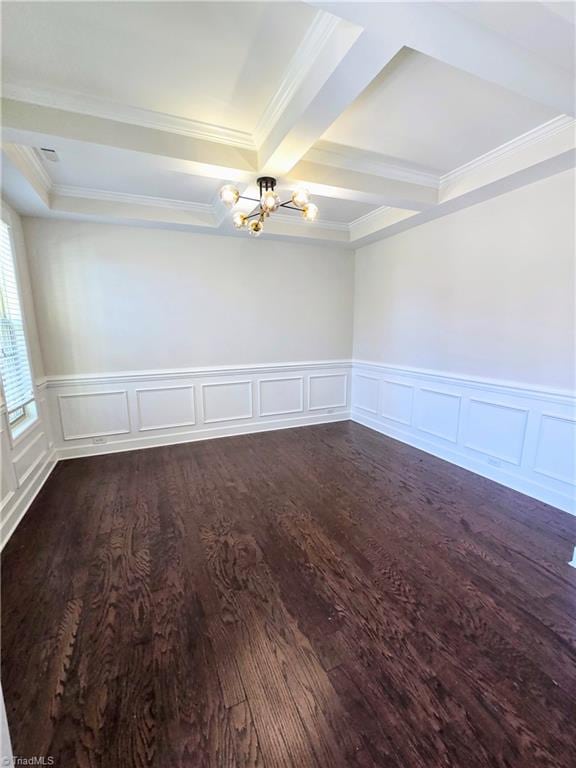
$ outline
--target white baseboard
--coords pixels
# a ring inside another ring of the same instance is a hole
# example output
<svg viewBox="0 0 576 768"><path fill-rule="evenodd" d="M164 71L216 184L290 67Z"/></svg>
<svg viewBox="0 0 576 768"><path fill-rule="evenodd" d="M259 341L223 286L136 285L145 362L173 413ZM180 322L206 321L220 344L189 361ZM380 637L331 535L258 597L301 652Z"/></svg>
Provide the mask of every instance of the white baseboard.
<svg viewBox="0 0 576 768"><path fill-rule="evenodd" d="M262 422L220 427L207 427L192 431L141 437L133 437L98 446L86 446L80 445L60 448L58 452L59 459L71 459L110 453L122 452L220 438L308 426L344 421L351 419L349 411L345 411L332 415L308 415L294 418L276 419Z"/></svg>
<svg viewBox="0 0 576 768"><path fill-rule="evenodd" d="M3 548L40 491L59 460L54 449L42 462L27 483L24 489L20 493L11 492L4 502L2 513L2 521L0 531L0 550Z"/></svg>
<svg viewBox="0 0 576 768"><path fill-rule="evenodd" d="M387 436L398 440L460 467L468 470L509 488L568 512L576 516L576 505L573 500L566 496L536 483L525 478L518 478L501 468L492 467L482 462L462 454L457 451L405 432L388 424L384 424L357 411L352 411L351 418L356 422Z"/></svg>
<svg viewBox="0 0 576 768"><path fill-rule="evenodd" d="M576 443L576 401L572 393L524 386L516 383L471 378L415 369L404 369L371 362L359 361L353 363L353 376L351 417L355 421L473 472L572 514L576 514L576 479L574 450Z"/></svg>

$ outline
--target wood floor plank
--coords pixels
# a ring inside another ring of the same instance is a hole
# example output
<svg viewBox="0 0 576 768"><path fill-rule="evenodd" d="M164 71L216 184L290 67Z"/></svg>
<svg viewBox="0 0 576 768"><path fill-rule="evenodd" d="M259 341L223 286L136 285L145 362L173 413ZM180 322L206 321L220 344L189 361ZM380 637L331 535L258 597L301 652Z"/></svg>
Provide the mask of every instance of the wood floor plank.
<svg viewBox="0 0 576 768"><path fill-rule="evenodd" d="M346 422L60 462L2 553L2 681L15 754L24 757L51 755L59 768L565 768L576 766L576 572L566 565L576 538L575 518L350 422Z"/></svg>

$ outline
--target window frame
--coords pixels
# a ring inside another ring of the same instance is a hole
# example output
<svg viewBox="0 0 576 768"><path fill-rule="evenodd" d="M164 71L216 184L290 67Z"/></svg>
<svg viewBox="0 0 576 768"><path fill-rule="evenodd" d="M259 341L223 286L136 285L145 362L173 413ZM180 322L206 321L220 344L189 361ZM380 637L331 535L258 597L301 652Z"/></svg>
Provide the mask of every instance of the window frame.
<svg viewBox="0 0 576 768"><path fill-rule="evenodd" d="M11 423L9 419L9 413L5 399L3 383L0 376L0 385L3 403L3 417L11 446L14 449L40 422L37 389L34 373L33 363L30 350L29 336L30 332L28 318L22 294L22 276L20 266L20 257L15 238L11 212L7 210L2 200L1 221L7 227L15 278L17 292L21 315L25 347L32 385L32 396L27 402L20 406L24 411L23 415Z"/></svg>

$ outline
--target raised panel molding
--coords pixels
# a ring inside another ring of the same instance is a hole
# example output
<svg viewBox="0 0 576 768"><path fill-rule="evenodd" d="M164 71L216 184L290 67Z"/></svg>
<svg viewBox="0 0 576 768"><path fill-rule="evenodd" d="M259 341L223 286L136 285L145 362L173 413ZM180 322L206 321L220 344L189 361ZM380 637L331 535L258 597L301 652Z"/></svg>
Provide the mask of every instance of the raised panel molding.
<svg viewBox="0 0 576 768"><path fill-rule="evenodd" d="M351 418L359 423L507 486L576 515L576 399L573 393L518 385L510 382L474 378L417 369L402 368L364 361L353 362L354 386L352 392ZM358 385L359 377L370 378L372 390L379 386L380 402L378 415L366 408L367 403L372 406L363 387ZM408 394L401 394L414 392L413 419L409 418Z"/></svg>
<svg viewBox="0 0 576 768"><path fill-rule="evenodd" d="M576 485L576 420L569 418L543 412L540 420L534 469L537 473L561 482L572 485Z"/></svg>
<svg viewBox="0 0 576 768"><path fill-rule="evenodd" d="M130 423L127 390L82 393L58 394L58 402L60 423L64 440L110 436L130 432Z"/></svg>
<svg viewBox="0 0 576 768"><path fill-rule="evenodd" d="M251 379L242 381L216 382L202 384L203 423L207 424L247 419L253 418L253 396Z"/></svg>
<svg viewBox="0 0 576 768"><path fill-rule="evenodd" d="M60 458L66 458L129 450L155 445L167 445L224 436L338 421L349 418L347 383L351 370L350 361L329 360L202 368L176 369L48 377L46 384L46 401L55 424L55 446ZM122 418L107 419L102 406L108 404L119 412L119 396L123 398ZM314 411L309 408L309 381L311 376L318 376L318 386L312 385ZM83 424L75 415L80 412Z"/></svg>
<svg viewBox="0 0 576 768"><path fill-rule="evenodd" d="M461 403L462 397L459 395L434 389L420 388L417 393L417 428L421 431L450 442L457 443Z"/></svg>
<svg viewBox="0 0 576 768"><path fill-rule="evenodd" d="M194 385L176 385L172 386L141 388L135 390L138 424L138 428L140 432L171 428L178 428L196 425Z"/></svg>
<svg viewBox="0 0 576 768"><path fill-rule="evenodd" d="M529 410L508 405L471 398L469 405L465 436L465 447L517 465L521 463L529 414Z"/></svg>
<svg viewBox="0 0 576 768"><path fill-rule="evenodd" d="M27 442L27 443L12 459L18 487L22 487L46 457L48 448L46 436L44 432L40 432Z"/></svg>
<svg viewBox="0 0 576 768"><path fill-rule="evenodd" d="M309 376L308 385L308 407L310 411L337 408L345 408L347 405L347 385L348 377L346 373L328 373L324 374L313 374Z"/></svg>
<svg viewBox="0 0 576 768"><path fill-rule="evenodd" d="M414 392L414 387L404 383L383 379L382 386L381 407L380 412L383 417L402 424L409 425L412 423L412 419Z"/></svg>
<svg viewBox="0 0 576 768"><path fill-rule="evenodd" d="M354 400L356 407L366 412L377 415L379 411L379 396L380 382L379 378L371 375L358 373L354 375L353 382Z"/></svg>
<svg viewBox="0 0 576 768"><path fill-rule="evenodd" d="M258 379L258 415L262 417L300 413L304 411L304 376L291 376L262 379Z"/></svg>

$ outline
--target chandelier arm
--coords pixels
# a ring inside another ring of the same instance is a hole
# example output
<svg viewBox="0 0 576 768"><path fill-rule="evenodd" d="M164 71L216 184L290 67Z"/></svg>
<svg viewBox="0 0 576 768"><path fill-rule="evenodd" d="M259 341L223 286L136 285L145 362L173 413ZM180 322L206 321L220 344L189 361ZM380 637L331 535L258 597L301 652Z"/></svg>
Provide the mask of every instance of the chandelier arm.
<svg viewBox="0 0 576 768"><path fill-rule="evenodd" d="M256 216L260 216L262 212L263 211L259 210L251 214L245 216L245 220L256 217Z"/></svg>
<svg viewBox="0 0 576 768"><path fill-rule="evenodd" d="M287 201L284 203L282 203L278 206L281 207L287 208L292 210L301 211L302 209L295 206L291 205L291 201Z"/></svg>
<svg viewBox="0 0 576 768"><path fill-rule="evenodd" d="M259 204L260 200L260 199L253 198L241 195L239 195L239 199L250 200L248 201L258 202Z"/></svg>

